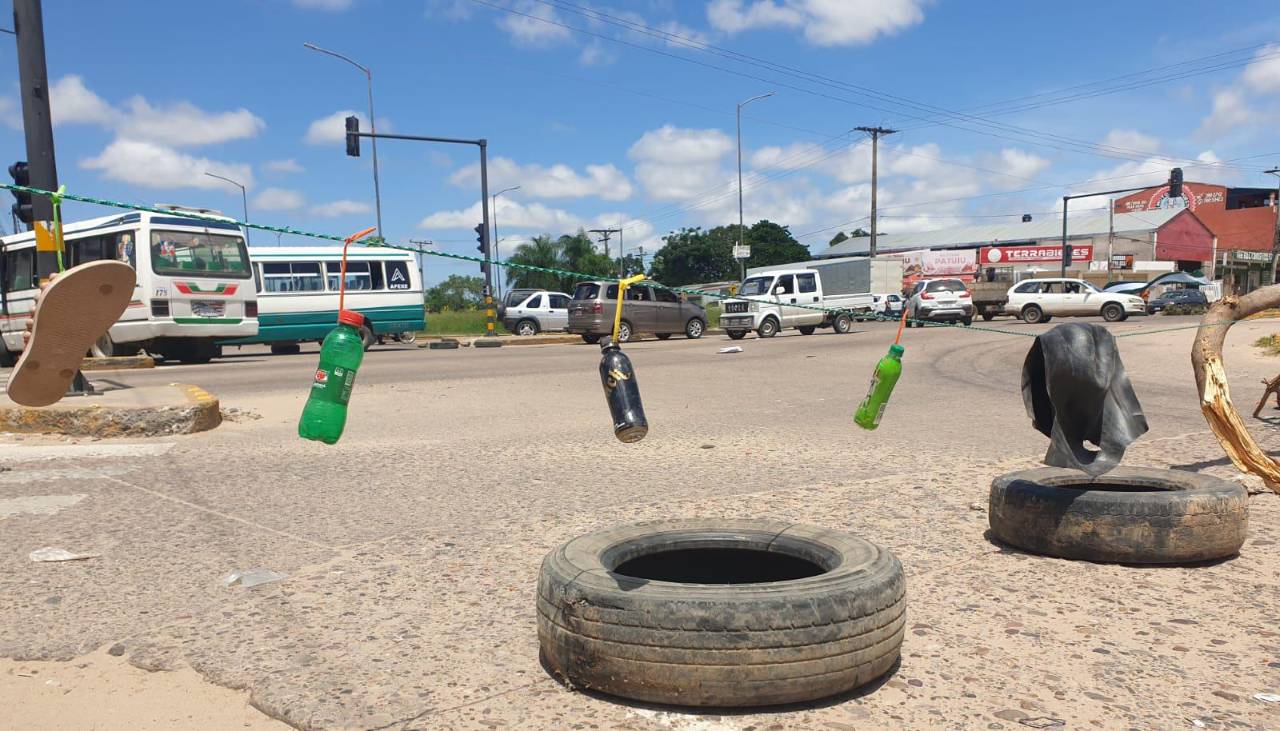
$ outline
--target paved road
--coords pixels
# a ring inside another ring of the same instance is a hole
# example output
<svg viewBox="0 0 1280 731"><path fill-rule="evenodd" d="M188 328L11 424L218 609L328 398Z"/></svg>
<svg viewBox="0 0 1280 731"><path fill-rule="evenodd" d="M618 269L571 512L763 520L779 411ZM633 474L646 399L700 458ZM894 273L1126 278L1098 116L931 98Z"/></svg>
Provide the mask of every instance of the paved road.
<svg viewBox="0 0 1280 731"><path fill-rule="evenodd" d="M387 345L368 354L360 371L346 436L333 447L298 440L295 429L317 352L282 357L251 350L218 363L100 374L123 385L193 382L252 415L206 433L132 445L109 442L0 445L0 505L44 506L0 518L0 656L70 658L118 641L133 664L161 668L190 664L215 682L249 689L257 706L300 727L564 728L578 722L604 728L684 728L685 719L567 691L549 680L537 662L532 596L540 556L572 535L619 522L675 516L759 516L850 529L892 548L908 568L913 628L898 673L872 695L818 708L700 720L701 728L935 727L940 715L986 727L1010 708L1051 710L1077 725L1171 727L1200 712L1258 727L1280 725L1274 708L1209 695L1221 684L1266 691L1253 669L1275 659L1256 637L1274 625L1280 579L1257 552L1192 574L1067 564L998 551L983 538L984 514L970 510L996 473L1037 463L1047 440L1029 429L1019 393L1021 361L1040 327L996 320L995 332L949 329L908 330L904 374L879 431L859 431L851 419L875 363L892 341L894 326L871 323L850 336L789 334L768 340L645 341L629 345L652 429L645 441L625 446L613 439L591 345L442 351ZM1122 352L1152 427L1129 461L1229 472L1198 411L1188 360L1192 329L1123 339ZM1280 366L1248 345L1271 324L1245 322L1234 329L1227 358L1239 402L1252 401L1258 380ZM1210 634L1228 644L1193 658L1143 638L1150 624L1192 614L1209 635L1184 639L1199 648ZM221 585L228 571L255 567L275 569L291 578L250 590ZM103 554L98 559L70 564L34 564L25 556L40 545ZM1262 496L1254 506L1254 539L1275 540L1276 499ZM1186 318L1142 318L1111 326L1118 335L1194 323ZM1104 605L1114 624L1087 637L1074 633ZM1090 642L1114 643L1106 661L1078 661ZM1005 632L1016 619L1027 636ZM718 355L730 343L745 352Z"/></svg>

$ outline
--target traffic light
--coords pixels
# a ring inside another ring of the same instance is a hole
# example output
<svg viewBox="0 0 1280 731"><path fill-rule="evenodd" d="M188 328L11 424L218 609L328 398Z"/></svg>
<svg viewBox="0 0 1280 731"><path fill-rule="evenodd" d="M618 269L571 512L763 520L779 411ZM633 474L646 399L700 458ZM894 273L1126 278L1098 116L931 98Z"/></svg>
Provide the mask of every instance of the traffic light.
<svg viewBox="0 0 1280 731"><path fill-rule="evenodd" d="M1069 267L1072 263L1073 251L1073 245L1069 244L1065 244L1063 252L1063 268Z"/></svg>
<svg viewBox="0 0 1280 731"><path fill-rule="evenodd" d="M484 223L479 223L473 229L476 233L478 245L477 249L487 260L487 229ZM488 272L488 264L485 262L480 264L481 271L487 276Z"/></svg>
<svg viewBox="0 0 1280 731"><path fill-rule="evenodd" d="M1183 197L1183 172L1181 168L1172 168L1169 181L1169 189L1168 198L1179 198Z"/></svg>
<svg viewBox="0 0 1280 731"><path fill-rule="evenodd" d="M346 141L346 152L348 156L356 157L360 157L359 119L355 115L345 117Z"/></svg>
<svg viewBox="0 0 1280 731"><path fill-rule="evenodd" d="M13 215L29 227L33 224L34 217L31 193L13 190L11 192L16 200L12 207ZM29 165L24 161L19 161L12 164L9 168L9 173L15 184L22 186L30 186Z"/></svg>

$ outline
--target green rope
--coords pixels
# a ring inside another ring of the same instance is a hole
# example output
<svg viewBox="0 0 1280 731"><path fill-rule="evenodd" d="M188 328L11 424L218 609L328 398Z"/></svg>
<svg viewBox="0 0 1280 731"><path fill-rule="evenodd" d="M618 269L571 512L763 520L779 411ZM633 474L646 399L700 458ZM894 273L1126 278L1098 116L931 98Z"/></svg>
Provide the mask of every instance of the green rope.
<svg viewBox="0 0 1280 731"><path fill-rule="evenodd" d="M60 202L65 199L108 207L182 217L223 224L232 223L246 228L344 243L345 237L285 227L240 221L224 216L213 216L187 211L167 209L66 193L64 185L54 191L0 182L0 188L49 197L54 200L55 226L58 221ZM428 250L418 247L391 244L379 237L372 237L355 243L365 246L389 248L431 256L570 277L586 280L608 279L599 275L562 269L497 260L486 260L476 256ZM908 322L927 328L956 327L970 331L1036 338L1039 334L960 324L956 322L944 323L908 318ZM754 299L650 282L651 286L674 292L725 300L732 299L754 303L774 305L775 301ZM859 313L843 308L790 304L786 306L834 314L842 314L884 322L898 322L900 318L874 313ZM1128 337L1195 328L1201 325L1191 325L1150 331L1120 334L1115 337ZM1228 326L1231 322L1219 323ZM59 266L61 271L61 252Z"/></svg>

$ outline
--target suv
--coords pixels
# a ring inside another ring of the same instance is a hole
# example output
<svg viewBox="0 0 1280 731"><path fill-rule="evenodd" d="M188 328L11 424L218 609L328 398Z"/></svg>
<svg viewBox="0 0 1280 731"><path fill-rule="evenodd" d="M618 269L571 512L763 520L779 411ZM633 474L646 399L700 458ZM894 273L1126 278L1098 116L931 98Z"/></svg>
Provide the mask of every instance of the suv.
<svg viewBox="0 0 1280 731"><path fill-rule="evenodd" d="M499 320L505 321L507 308L515 305L527 299L529 295L547 290L534 288L519 288L508 290L496 304L497 316Z"/></svg>
<svg viewBox="0 0 1280 731"><path fill-rule="evenodd" d="M923 321L962 323L967 326L972 324L974 309L970 293L963 282L958 279L924 279L916 282L907 301L907 325L923 326Z"/></svg>
<svg viewBox="0 0 1280 731"><path fill-rule="evenodd" d="M1133 314L1146 315L1146 304L1142 298L1129 294L1101 291L1088 282L1078 279L1048 278L1025 280L1010 288L1005 313L1020 317L1028 323L1046 322L1056 315L1071 316L1101 315L1108 322L1123 321Z"/></svg>
<svg viewBox="0 0 1280 731"><path fill-rule="evenodd" d="M1204 293L1194 287L1184 289L1174 289L1166 291L1157 297L1151 298L1147 303L1146 310L1148 314L1154 314L1163 310L1171 305L1192 306L1207 306L1208 300Z"/></svg>
<svg viewBox="0 0 1280 731"><path fill-rule="evenodd" d="M683 333L690 339L700 338L706 329L706 315L703 308L670 290L653 286L646 281L628 286L619 331L619 342L628 342L636 332L649 332L664 340L676 333ZM612 334L618 287L618 280L599 280L579 283L569 304L567 332L580 334L584 342L597 343L601 338Z"/></svg>
<svg viewBox="0 0 1280 731"><path fill-rule="evenodd" d="M562 331L567 327L568 318L569 295L560 292L536 291L516 303L505 307L501 323L508 331L520 336L531 336L546 330Z"/></svg>

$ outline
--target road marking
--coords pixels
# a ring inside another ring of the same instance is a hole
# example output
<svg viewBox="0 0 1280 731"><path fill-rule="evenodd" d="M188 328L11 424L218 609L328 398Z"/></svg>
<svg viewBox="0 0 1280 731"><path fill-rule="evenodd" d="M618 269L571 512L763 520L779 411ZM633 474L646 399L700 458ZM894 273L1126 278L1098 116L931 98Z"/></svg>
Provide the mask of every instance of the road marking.
<svg viewBox="0 0 1280 731"><path fill-rule="evenodd" d="M173 447L175 443L139 443L137 444L74 444L70 445L8 446L0 446L0 463L15 463L44 460L137 457L149 457L163 455Z"/></svg>
<svg viewBox="0 0 1280 731"><path fill-rule="evenodd" d="M71 468L36 469L11 470L0 472L0 484L23 484L31 482L61 480L65 479L74 480L85 480L87 476L85 470L73 467ZM96 467L92 476L106 477L123 475L135 471L137 467L129 467L118 466L114 467Z"/></svg>
<svg viewBox="0 0 1280 731"><path fill-rule="evenodd" d="M85 498L87 494L68 494L60 495L29 496L0 500L0 519L8 518L17 515L54 515L63 509L74 505Z"/></svg>

